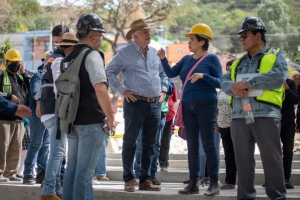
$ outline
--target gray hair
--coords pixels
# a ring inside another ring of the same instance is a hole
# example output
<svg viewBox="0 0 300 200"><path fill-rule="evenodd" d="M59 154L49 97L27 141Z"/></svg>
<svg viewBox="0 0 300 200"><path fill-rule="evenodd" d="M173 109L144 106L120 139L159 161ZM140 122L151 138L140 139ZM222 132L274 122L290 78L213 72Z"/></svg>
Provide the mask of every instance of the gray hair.
<svg viewBox="0 0 300 200"><path fill-rule="evenodd" d="M134 41L134 36L137 35L139 30L135 31L135 32L131 34L131 37Z"/></svg>

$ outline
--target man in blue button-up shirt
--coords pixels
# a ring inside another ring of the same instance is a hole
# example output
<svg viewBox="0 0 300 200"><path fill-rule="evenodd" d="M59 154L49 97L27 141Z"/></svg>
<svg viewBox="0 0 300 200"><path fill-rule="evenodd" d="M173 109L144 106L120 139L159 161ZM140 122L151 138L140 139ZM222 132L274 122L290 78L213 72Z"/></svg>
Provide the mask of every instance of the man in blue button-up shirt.
<svg viewBox="0 0 300 200"><path fill-rule="evenodd" d="M164 100L168 87L168 79L161 65L156 49L148 46L151 40L149 27L144 20L140 19L133 22L130 26L130 30L125 37L129 40L134 39L133 43L119 50L119 51L107 67L106 70L109 86L114 90L118 91L124 98L124 108L125 130L122 155L123 163L123 179L125 183L124 191L135 192L135 185L134 176L132 172L132 168L136 146L136 141L140 128L142 131L142 144L143 148L141 158L141 169L139 185L139 190L160 191L160 187L154 186L150 180L149 168L154 154L154 146L160 123L161 114L161 104ZM121 72L123 76L123 86L118 82L117 75Z"/></svg>
<svg viewBox="0 0 300 200"><path fill-rule="evenodd" d="M0 112L6 112L4 113L15 115L20 117L25 118L29 117L31 114L31 112L29 108L23 105L19 105L12 103L4 98L5 97L2 97L6 94L0 92ZM3 94L3 96L2 95Z"/></svg>

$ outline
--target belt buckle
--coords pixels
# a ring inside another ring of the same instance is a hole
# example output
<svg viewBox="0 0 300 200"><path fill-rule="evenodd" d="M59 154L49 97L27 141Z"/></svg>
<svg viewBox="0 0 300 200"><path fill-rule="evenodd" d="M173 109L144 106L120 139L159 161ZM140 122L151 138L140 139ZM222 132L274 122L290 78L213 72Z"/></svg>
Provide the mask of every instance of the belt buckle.
<svg viewBox="0 0 300 200"><path fill-rule="evenodd" d="M151 98L147 97L147 102L153 102L154 102L154 98ZM150 100L151 100L152 101L150 101Z"/></svg>

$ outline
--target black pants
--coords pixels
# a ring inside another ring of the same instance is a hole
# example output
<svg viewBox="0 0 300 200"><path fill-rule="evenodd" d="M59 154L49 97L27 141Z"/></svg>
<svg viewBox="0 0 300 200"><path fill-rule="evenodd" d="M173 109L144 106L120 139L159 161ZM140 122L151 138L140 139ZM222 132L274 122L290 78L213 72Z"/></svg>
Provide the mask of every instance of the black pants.
<svg viewBox="0 0 300 200"><path fill-rule="evenodd" d="M282 148L283 156L283 160L284 172L285 180L289 180L291 175L292 164L293 156L294 141L295 133L295 124L294 126L284 127L281 128L280 136L282 144L283 144Z"/></svg>
<svg viewBox="0 0 300 200"><path fill-rule="evenodd" d="M173 123L173 119L167 122L166 122L162 135L161 141L160 152L159 159L159 163L161 167L168 167L169 165L169 156L170 142L172 135L171 130L171 126Z"/></svg>
<svg viewBox="0 0 300 200"><path fill-rule="evenodd" d="M219 128L219 131L221 135L223 147L224 148L225 160L226 170L226 174L225 183L230 184L235 184L236 182L236 172L237 172L235 160L234 149L232 140L231 136L230 127L226 128Z"/></svg>

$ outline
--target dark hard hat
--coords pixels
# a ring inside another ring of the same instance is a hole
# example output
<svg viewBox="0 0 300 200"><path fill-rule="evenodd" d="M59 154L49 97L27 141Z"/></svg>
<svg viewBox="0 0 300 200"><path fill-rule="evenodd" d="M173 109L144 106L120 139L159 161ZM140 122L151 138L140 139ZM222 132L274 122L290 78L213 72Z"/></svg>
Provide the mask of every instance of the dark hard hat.
<svg viewBox="0 0 300 200"><path fill-rule="evenodd" d="M89 14L84 14L80 16L76 25L76 29L84 29L97 31L105 33L106 31L104 30L101 18L96 14L92 13L87 13Z"/></svg>
<svg viewBox="0 0 300 200"><path fill-rule="evenodd" d="M262 20L256 17L246 17L242 23L241 24L240 31L237 33L239 34L243 32L248 30L251 31L258 31L267 32L264 24Z"/></svg>

